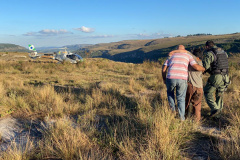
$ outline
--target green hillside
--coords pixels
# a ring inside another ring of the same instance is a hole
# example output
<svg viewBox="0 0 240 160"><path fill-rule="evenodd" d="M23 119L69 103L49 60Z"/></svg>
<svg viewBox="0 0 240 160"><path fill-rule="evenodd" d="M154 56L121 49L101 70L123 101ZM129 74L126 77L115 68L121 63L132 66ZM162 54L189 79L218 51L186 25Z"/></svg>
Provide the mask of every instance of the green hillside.
<svg viewBox="0 0 240 160"><path fill-rule="evenodd" d="M29 51L25 48L21 46L13 44L10 44L0 43L0 52L25 52Z"/></svg>
<svg viewBox="0 0 240 160"><path fill-rule="evenodd" d="M136 63L140 63L146 60L158 60L159 58L166 57L171 50L175 49L177 45L182 44L190 51L194 48L198 47L202 48L207 40L213 40L219 47L223 47L227 52L236 53L240 53L240 33L234 33L236 34L216 35L201 35L181 37L165 38L161 39L141 40L130 40L111 43L99 44L86 47L80 49L76 52L83 57L98 57L110 59L115 61L128 62Z"/></svg>

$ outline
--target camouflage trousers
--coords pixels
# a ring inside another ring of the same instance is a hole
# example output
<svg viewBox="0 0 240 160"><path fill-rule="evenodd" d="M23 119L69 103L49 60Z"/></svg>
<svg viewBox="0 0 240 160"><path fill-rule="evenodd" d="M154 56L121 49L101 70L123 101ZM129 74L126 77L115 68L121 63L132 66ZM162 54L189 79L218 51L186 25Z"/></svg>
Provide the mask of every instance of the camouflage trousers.
<svg viewBox="0 0 240 160"><path fill-rule="evenodd" d="M204 93L206 101L212 112L216 110L220 110L221 111L223 107L223 96L224 92L226 89L228 85L229 81L229 77L228 75L214 74L216 75L211 75L208 80L207 83L204 88ZM215 92L215 97L214 95Z"/></svg>

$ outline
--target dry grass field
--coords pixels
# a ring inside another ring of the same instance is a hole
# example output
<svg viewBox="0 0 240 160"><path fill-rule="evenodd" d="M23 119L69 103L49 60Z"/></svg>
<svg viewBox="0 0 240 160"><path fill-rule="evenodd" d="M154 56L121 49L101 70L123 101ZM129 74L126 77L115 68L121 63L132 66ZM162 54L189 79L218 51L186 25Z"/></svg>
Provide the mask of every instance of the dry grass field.
<svg viewBox="0 0 240 160"><path fill-rule="evenodd" d="M161 72L161 64L154 62L146 62L138 64L115 62L105 59L86 59L78 64L37 63L29 62L27 58L11 60L5 57L0 62L0 93L1 97L0 104L0 111L1 119L11 117L24 122L24 127L30 130L35 127L40 134L37 139L30 135L20 144L13 140L0 154L0 159L8 160L13 159L19 160L34 159L62 159L66 160L77 159L166 159L170 160L175 159L240 159L240 126L240 104L239 100L240 88L240 74L238 57L234 58L235 62L231 63L230 75L233 82L224 96L225 100L223 115L220 119L210 119L206 117L210 110L203 99L202 111L203 119L201 123L196 123L191 117L182 122L169 110L166 93L166 88L162 81ZM44 127L32 125L36 123L45 124ZM4 140L0 140L0 145L4 144Z"/></svg>

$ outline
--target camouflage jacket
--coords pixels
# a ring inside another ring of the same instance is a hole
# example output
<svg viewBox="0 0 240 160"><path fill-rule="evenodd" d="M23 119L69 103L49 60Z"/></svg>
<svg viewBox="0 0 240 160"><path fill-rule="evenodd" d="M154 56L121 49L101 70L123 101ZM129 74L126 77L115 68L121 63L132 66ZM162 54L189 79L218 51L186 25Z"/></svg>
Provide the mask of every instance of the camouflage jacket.
<svg viewBox="0 0 240 160"><path fill-rule="evenodd" d="M214 55L212 54L215 54L211 52L213 51L205 51L203 55L203 61L202 59L203 65L203 67L207 70L205 71L211 72L211 65L214 61ZM217 46L215 46L212 48L217 48Z"/></svg>

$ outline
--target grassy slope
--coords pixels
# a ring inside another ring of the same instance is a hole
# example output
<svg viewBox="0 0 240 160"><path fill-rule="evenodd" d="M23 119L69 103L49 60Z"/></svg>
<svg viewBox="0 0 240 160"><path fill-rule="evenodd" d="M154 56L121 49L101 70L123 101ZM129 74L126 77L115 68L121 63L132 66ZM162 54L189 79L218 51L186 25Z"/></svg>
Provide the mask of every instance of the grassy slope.
<svg viewBox="0 0 240 160"><path fill-rule="evenodd" d="M55 125L43 132L42 140L35 146L34 145L26 146L24 153L20 148L14 147L0 155L5 159L40 159L54 158L67 159L150 159L177 159L192 158L190 153L185 152L183 150L193 146L187 144L203 137L208 138L208 142L213 146L214 150L209 150L206 148L195 148L199 150L206 149L205 154L211 158L238 158L240 139L238 134L239 130L238 116L240 112L239 107L239 92L240 88L237 84L240 79L239 66L234 63L231 67L230 75L232 78L233 82L225 96L225 105L229 106L224 109L223 118L228 121L227 126L220 121L216 121L217 126L224 126L222 136L230 136L235 143L223 141L213 136L212 132L201 134L197 128L196 123L190 119L182 123L172 114L167 105L166 88L161 79L161 64L146 62L142 64L131 64L111 61L104 59L86 59L86 61L77 65L67 64L46 64L32 63L20 61L0 61L0 67L1 75L0 80L1 108L0 113L2 117L8 116L10 114L17 118L32 120L40 119L43 122L47 117L50 119L58 119ZM73 86L78 89L62 90L53 86ZM209 108L203 102L203 115L209 112ZM224 148L221 147L220 143L224 143ZM66 116L70 119L64 120ZM234 148L234 153L230 151Z"/></svg>

